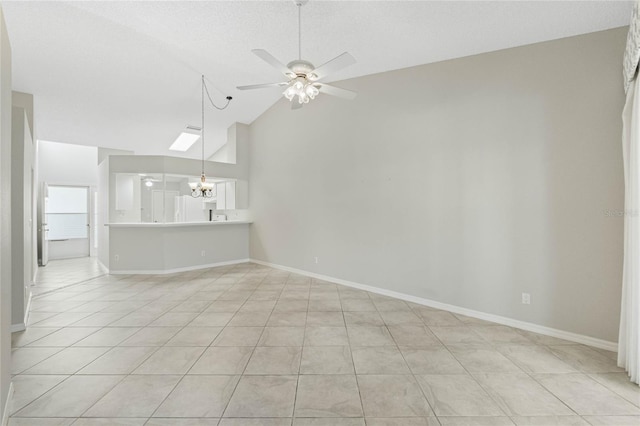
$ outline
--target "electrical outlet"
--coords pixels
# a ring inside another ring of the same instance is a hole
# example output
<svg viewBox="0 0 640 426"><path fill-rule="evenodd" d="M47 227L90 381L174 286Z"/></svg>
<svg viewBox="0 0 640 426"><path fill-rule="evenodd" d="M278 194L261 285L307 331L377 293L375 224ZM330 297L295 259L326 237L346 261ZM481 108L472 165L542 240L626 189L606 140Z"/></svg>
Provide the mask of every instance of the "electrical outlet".
<svg viewBox="0 0 640 426"><path fill-rule="evenodd" d="M522 304L526 304L527 305L531 304L531 297L529 293L522 293Z"/></svg>
<svg viewBox="0 0 640 426"><path fill-rule="evenodd" d="M202 250L201 253L201 257L205 257L206 255L206 254L205 250Z"/></svg>
<svg viewBox="0 0 640 426"><path fill-rule="evenodd" d="M313 259L315 260L315 264L318 264L319 263L319 259L320 258L316 257Z"/></svg>
<svg viewBox="0 0 640 426"><path fill-rule="evenodd" d="M119 261L119 256L117 253L114 257L114 261L117 262Z"/></svg>

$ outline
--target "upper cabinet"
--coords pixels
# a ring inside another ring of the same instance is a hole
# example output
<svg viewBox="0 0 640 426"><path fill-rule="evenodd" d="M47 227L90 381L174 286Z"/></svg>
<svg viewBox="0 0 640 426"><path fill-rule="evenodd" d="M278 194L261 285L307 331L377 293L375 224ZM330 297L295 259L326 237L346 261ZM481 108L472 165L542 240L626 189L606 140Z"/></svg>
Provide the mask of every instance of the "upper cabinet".
<svg viewBox="0 0 640 426"><path fill-rule="evenodd" d="M220 182L216 184L216 210L232 210L236 209L236 181L227 181L225 182Z"/></svg>

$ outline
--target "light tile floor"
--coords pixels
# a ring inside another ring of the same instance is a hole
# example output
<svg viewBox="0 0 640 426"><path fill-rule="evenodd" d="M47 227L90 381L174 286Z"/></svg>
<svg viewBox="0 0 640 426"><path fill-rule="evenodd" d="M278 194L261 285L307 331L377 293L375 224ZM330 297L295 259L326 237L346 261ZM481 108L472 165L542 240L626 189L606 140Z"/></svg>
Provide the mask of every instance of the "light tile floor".
<svg viewBox="0 0 640 426"><path fill-rule="evenodd" d="M107 272L99 265L96 257L83 257L79 258L55 260L49 261L46 266L39 266L36 281L36 285L32 287L33 296L45 293L83 281L103 275Z"/></svg>
<svg viewBox="0 0 640 426"><path fill-rule="evenodd" d="M640 388L630 383L622 370L616 367L614 353L486 322L252 264L245 264L166 276L103 276L34 298L28 330L13 335L13 378L15 389L10 425L268 425L275 426L550 425L640 425Z"/></svg>

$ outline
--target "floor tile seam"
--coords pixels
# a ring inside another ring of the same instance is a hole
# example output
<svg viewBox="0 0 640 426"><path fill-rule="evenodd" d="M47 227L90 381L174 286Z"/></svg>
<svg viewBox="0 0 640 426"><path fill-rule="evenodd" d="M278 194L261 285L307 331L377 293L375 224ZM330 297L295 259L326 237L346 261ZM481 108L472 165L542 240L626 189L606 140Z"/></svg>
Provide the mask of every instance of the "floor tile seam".
<svg viewBox="0 0 640 426"><path fill-rule="evenodd" d="M353 368L353 373L355 377L357 389L358 389L358 395L364 419L366 415L362 395L361 389L355 365L355 361L353 357L353 353L349 336L347 331L347 337L349 344L349 346L348 344L352 364ZM344 312L343 314L343 321L344 319ZM345 331L346 329L346 322L345 324ZM366 421L365 419L365 423L366 425Z"/></svg>
<svg viewBox="0 0 640 426"><path fill-rule="evenodd" d="M592 380L599 384L626 401L627 401L638 408L640 408L640 397L638 402L631 401L608 385L597 380L592 376L600 374L617 374L615 373L584 373ZM622 372L618 374L626 374L626 377L629 377L627 372L622 373ZM639 384L637 390L640 395L640 386Z"/></svg>
<svg viewBox="0 0 640 426"><path fill-rule="evenodd" d="M219 422L217 423L219 424L225 416L228 409L229 405L235 394L239 385L243 378L250 362L255 352L258 343L262 337L265 328L263 327L261 334L257 340L255 345L254 345L250 355L243 369L242 373L240 373L239 378L233 390L230 395L229 399L226 403L224 408L221 413Z"/></svg>
<svg viewBox="0 0 640 426"><path fill-rule="evenodd" d="M502 355L508 359L524 372L530 375L532 379L538 381L531 374L568 374L583 373L577 369L573 372L561 373L541 373L527 370L523 367L519 361L508 354L504 353L498 349L498 346L504 346L502 345L498 345L493 347ZM543 345L536 344L535 347L540 347L545 350L549 353L557 360L564 364L565 364L571 368L576 368L563 360ZM526 346L531 346L530 344Z"/></svg>
<svg viewBox="0 0 640 426"><path fill-rule="evenodd" d="M566 360L557 355L553 349L553 348L558 346L562 347L569 346L580 346L592 350L592 348L582 344L577 343L570 345L543 345L547 350L557 357L562 361L569 365L576 370L576 373L587 374L594 374L594 371L589 372L580 360L576 359L570 354L568 355L568 359Z"/></svg>
<svg viewBox="0 0 640 426"><path fill-rule="evenodd" d="M187 371L184 375L185 376L189 375L194 366L198 363L203 356L208 352L209 348L213 347L213 344L219 336L224 330L228 326L224 326L220 327L221 329L207 346L188 346L191 347L203 347L204 349L202 353L198 357L194 363L189 367ZM172 339L178 334L182 331L188 327L186 326L169 339L162 347L168 347L167 345L170 341ZM175 347L181 347L179 346L172 346Z"/></svg>
<svg viewBox="0 0 640 426"><path fill-rule="evenodd" d="M532 373L525 371L520 367L514 363L520 370L518 373L524 374L529 378L535 383L541 387L550 394L559 402L576 415L580 416L576 411L571 408L567 403L552 392L535 378ZM508 416L513 416L510 414L501 407L501 402L494 397L489 386L485 386L482 382L476 379L473 372L468 371L468 373L478 384L491 398L502 411ZM476 374L518 374L513 372L476 372ZM514 416L522 416L522 414L517 414ZM505 402L503 402L505 406L509 405ZM463 364L463 369L466 368ZM458 361L461 365L462 363ZM454 357L456 356L452 354Z"/></svg>
<svg viewBox="0 0 640 426"><path fill-rule="evenodd" d="M309 313L309 299L307 302L307 309L305 313L305 326L303 330L303 335L302 344L300 348L300 357L298 365L297 375L296 382L296 387L295 391L292 412L292 418L291 423L295 422L296 414L296 409L299 384L301 373L301 368L303 356L304 348L304 344L306 336L306 330L307 328L306 323L306 319Z"/></svg>
<svg viewBox="0 0 640 426"><path fill-rule="evenodd" d="M78 339L74 341L70 344L66 346L63 346L63 348L68 348L73 346L83 340L89 337L106 327L70 327L66 326L64 327L60 327L55 331L42 337L35 340L24 347L43 347L43 346L30 346L35 343L58 332L68 328L73 328L77 329L82 328L98 328L89 334ZM45 347L49 346L44 346ZM53 346L56 347L58 346Z"/></svg>
<svg viewBox="0 0 640 426"><path fill-rule="evenodd" d="M600 415L604 415L606 416L611 415L615 416L620 414L581 414L568 405L569 404L562 399L554 392L543 383L532 377L532 379L557 399L570 410L574 413L579 416ZM588 373L582 372L572 373L561 373L557 374L547 373L546 374L555 375L575 375L577 374L586 377L590 380L599 385L603 387L614 395L620 398L625 401L628 401L619 395L589 376ZM638 408L635 404L631 404L635 407Z"/></svg>
<svg viewBox="0 0 640 426"><path fill-rule="evenodd" d="M88 408L79 416L77 416L77 419L81 418L83 414L87 411L92 407L112 390L120 383L124 380L126 376L122 375L106 374L102 374L100 375L91 375L94 376L122 376L122 378L111 387L110 387ZM71 378L77 375L74 374L69 376L44 393L40 395L34 399L26 405L22 407L19 411L21 411L41 398L45 395L53 391Z"/></svg>
<svg viewBox="0 0 640 426"><path fill-rule="evenodd" d="M24 409L43 396L56 388L71 377L73 375L67 375L67 377L61 381L51 388L43 392L21 407L15 411L12 406L10 412L10 417L16 417L15 415Z"/></svg>
<svg viewBox="0 0 640 426"><path fill-rule="evenodd" d="M79 416L78 415L78 419L83 418L93 418L91 417L85 417L84 415L100 402L105 397L119 385L124 381L131 376L135 376L131 373L125 375L123 375L122 379L117 382L114 386L110 388L89 407ZM110 418L118 418L116 417L107 417ZM135 375L138 376L143 376L141 375Z"/></svg>
<svg viewBox="0 0 640 426"><path fill-rule="evenodd" d="M87 304L95 302L123 302L127 300L111 301L99 300L93 299L95 300L87 301L76 306L62 311L56 312L56 314L65 313L69 313L71 310L76 309ZM137 309L129 313L132 313L154 302L156 300L151 300L145 304L141 306ZM93 313L101 313L106 309L110 309L107 307L104 308L98 311L92 312ZM38 311L29 311L32 312L40 312ZM131 297L135 296L136 295L132 295ZM127 315L126 313L125 316Z"/></svg>
<svg viewBox="0 0 640 426"><path fill-rule="evenodd" d="M157 406L153 411L149 417L149 419L153 418L155 414L158 410L164 403L175 390L184 379L187 375L185 372L180 378ZM161 376L163 375L159 375L157 376Z"/></svg>
<svg viewBox="0 0 640 426"><path fill-rule="evenodd" d="M59 349L59 350L53 353L44 359L17 373L11 373L11 376L28 375L24 373L32 368L33 368L52 357L57 354L58 354L68 348L69 347L36 347L39 348L52 348ZM19 348L15 348L15 352L16 351L20 349L24 349L26 347L17 347ZM13 347L11 351L11 352L13 356L14 349Z"/></svg>
<svg viewBox="0 0 640 426"><path fill-rule="evenodd" d="M115 349L120 348L128 348L143 347L148 348L146 347L154 348L146 356L133 366L129 372L122 375L127 376L134 375L134 371L138 368L144 363L154 354L162 347L160 346L130 346L126 347L120 346L112 346L111 349L93 361L92 363L99 359L104 357ZM84 374L74 373L74 375L83 376L108 375L110 374ZM89 364L86 364L88 365L82 368L86 368Z"/></svg>
<svg viewBox="0 0 640 426"><path fill-rule="evenodd" d="M46 321L58 315L61 315L65 313L69 313L70 312L64 312L64 313L60 313L52 315L52 316L39 321L35 323L27 325L30 327L68 327L94 314L93 313L79 312L79 314L87 314L87 315L77 320L65 325L40 325L41 323Z"/></svg>
<svg viewBox="0 0 640 426"><path fill-rule="evenodd" d="M388 328L388 326L385 322L385 327L387 331L391 337L407 368L414 382L423 398L426 402L430 409L431 413L435 416L435 409L427 397L421 385L406 359L393 335ZM380 311L375 303L373 303L379 316L384 320ZM433 335L437 338L437 336Z"/></svg>
<svg viewBox="0 0 640 426"><path fill-rule="evenodd" d="M451 350L437 334L433 332L429 326L425 322L425 326L440 343L456 361L465 371L467 376L473 380L483 391L503 414L505 416L509 416L505 411L500 405L499 401L497 401L473 375L471 371L460 361ZM428 402L428 399L424 390L418 381L418 385L423 393ZM432 407L432 410L437 417L434 407ZM417 375L414 375L417 382Z"/></svg>
<svg viewBox="0 0 640 426"><path fill-rule="evenodd" d="M73 348L78 348L76 347L69 346L63 348L59 351L50 356L43 360L37 363L17 375L60 375L60 373L42 373L36 374L30 373L32 374L26 373L31 369L36 367L54 356L59 354L65 350ZM80 370L81 370L104 355L109 352L113 348L110 346L97 346L93 347L82 347L85 348L92 348L90 349L99 348L109 348L108 350L94 359L85 364L74 372L69 374L73 375L77 375ZM68 373L62 373L62 375L66 375ZM38 347L41 348L50 348L48 347ZM58 346L54 348L59 348Z"/></svg>
<svg viewBox="0 0 640 426"><path fill-rule="evenodd" d="M32 297L35 299L39 298L42 296L50 294L58 291L61 290L69 288L73 286L80 285L84 284L92 280L103 277L104 276L109 274L106 273L102 273L102 274L83 280L64 286L41 293ZM44 284L45 283L40 282L39 284L37 281L34 287Z"/></svg>

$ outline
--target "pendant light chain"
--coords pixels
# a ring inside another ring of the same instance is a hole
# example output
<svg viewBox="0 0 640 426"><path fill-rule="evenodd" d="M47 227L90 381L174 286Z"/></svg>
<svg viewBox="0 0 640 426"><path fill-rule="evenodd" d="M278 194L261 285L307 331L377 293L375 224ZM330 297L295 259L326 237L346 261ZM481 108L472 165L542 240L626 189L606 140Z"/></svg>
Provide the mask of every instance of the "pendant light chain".
<svg viewBox="0 0 640 426"><path fill-rule="evenodd" d="M201 115L202 113L201 121L201 125L202 157L202 174L204 177L204 152L205 136L205 132L204 99L205 83L204 79L204 75L202 75L201 100Z"/></svg>
<svg viewBox="0 0 640 426"><path fill-rule="evenodd" d="M226 97L226 104L219 108L212 100L205 82L205 76L201 74L201 129L200 127L201 135L201 175L199 183L189 183L192 192L191 194L193 198L202 197L211 198L213 194L214 185L206 182L205 167L205 159L204 155L205 151L205 92L212 106L219 110L223 110L227 108L232 99L231 95Z"/></svg>
<svg viewBox="0 0 640 426"><path fill-rule="evenodd" d="M202 85L201 90L201 107L202 111L201 124L202 153L202 174L204 174L204 153L205 131L205 92L211 104L215 108L219 110L223 110L228 107L232 98L231 96L227 96L225 105L221 107L217 106L213 101L209 92L206 84L204 75L202 75L201 78Z"/></svg>
<svg viewBox="0 0 640 426"><path fill-rule="evenodd" d="M302 58L301 53L301 3L298 2L297 4L298 12L298 29L299 49L299 60L303 59Z"/></svg>

